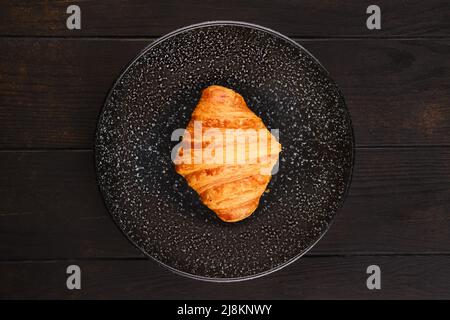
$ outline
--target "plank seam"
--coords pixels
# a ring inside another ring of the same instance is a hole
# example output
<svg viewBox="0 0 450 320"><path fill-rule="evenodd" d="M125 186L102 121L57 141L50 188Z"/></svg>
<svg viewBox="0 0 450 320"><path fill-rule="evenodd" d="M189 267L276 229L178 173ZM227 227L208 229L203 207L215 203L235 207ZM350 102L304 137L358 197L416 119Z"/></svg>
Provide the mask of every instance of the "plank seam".
<svg viewBox="0 0 450 320"><path fill-rule="evenodd" d="M296 41L334 41L371 40L393 40L408 41L415 40L419 41L438 40L450 40L450 36L417 36L413 37L397 36L324 36L317 36L285 35ZM109 35L111 36L59 36L37 35L14 35L6 34L4 35L0 35L0 39L24 39L61 40L106 40L104 41L112 40L123 41L121 40L138 41L153 41L163 36L164 35L146 37L129 35L117 36Z"/></svg>
<svg viewBox="0 0 450 320"><path fill-rule="evenodd" d="M308 258L308 259L325 258L346 258L369 257L442 257L450 257L450 252L438 252L420 253L416 252L414 253L354 253L332 254L307 254L301 258L303 259ZM48 259L50 258L34 259L1 259L0 263L45 263L60 262L83 261L89 262L90 261L150 261L155 262L153 259L145 257L137 257L96 257L88 258L90 257L74 258L56 258Z"/></svg>

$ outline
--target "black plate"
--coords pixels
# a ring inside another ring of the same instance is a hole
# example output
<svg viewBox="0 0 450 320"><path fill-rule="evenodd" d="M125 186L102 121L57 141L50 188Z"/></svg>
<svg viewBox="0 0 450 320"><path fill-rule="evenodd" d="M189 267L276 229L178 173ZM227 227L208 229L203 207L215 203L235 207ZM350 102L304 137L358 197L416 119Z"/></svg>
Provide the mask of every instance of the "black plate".
<svg viewBox="0 0 450 320"><path fill-rule="evenodd" d="M134 244L146 254L174 271L200 279L219 281L241 280L263 275L280 268L297 259L316 243L327 230L337 210L342 204L351 179L353 159L353 136L350 118L340 91L319 62L300 45L276 32L259 26L236 22L211 22L180 29L149 45L128 67L116 82L108 95L98 123L95 146L98 180L107 208L120 228ZM274 175L257 209L251 217L239 223L224 223L200 202L198 196L175 171L170 154L177 142L171 140L171 133L178 128L185 128L202 90L212 84L219 84L233 89L242 95L251 109L262 118L267 127L280 129L280 141L283 147L278 174Z"/></svg>

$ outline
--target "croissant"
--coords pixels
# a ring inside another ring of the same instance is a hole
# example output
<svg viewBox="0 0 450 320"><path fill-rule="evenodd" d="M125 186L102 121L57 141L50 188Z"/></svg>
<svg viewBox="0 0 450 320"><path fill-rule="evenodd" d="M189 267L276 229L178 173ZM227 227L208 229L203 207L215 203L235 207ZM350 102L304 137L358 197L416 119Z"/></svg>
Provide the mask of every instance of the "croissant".
<svg viewBox="0 0 450 320"><path fill-rule="evenodd" d="M216 213L219 218L226 222L234 222L242 220L251 215L259 205L260 197L264 193L271 178L271 173L278 160L281 147L277 140L267 129L262 120L249 109L241 95L230 89L221 86L213 85L204 89L185 131L174 161L176 172L184 177L190 186L198 193L203 204Z"/></svg>

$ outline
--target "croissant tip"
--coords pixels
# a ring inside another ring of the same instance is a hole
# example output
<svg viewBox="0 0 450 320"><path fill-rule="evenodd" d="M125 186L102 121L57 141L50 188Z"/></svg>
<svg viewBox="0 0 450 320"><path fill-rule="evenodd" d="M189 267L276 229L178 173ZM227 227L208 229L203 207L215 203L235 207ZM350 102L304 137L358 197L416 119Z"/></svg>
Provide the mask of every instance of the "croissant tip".
<svg viewBox="0 0 450 320"><path fill-rule="evenodd" d="M224 215L217 215L222 221L228 223L232 223L241 221L245 219L251 215L252 215L253 211L249 213L238 217L227 217L227 215L223 216Z"/></svg>
<svg viewBox="0 0 450 320"><path fill-rule="evenodd" d="M213 84L211 85L210 85L203 90L204 91L218 89L226 91L230 91L235 92L234 90L226 87L220 86L222 85Z"/></svg>

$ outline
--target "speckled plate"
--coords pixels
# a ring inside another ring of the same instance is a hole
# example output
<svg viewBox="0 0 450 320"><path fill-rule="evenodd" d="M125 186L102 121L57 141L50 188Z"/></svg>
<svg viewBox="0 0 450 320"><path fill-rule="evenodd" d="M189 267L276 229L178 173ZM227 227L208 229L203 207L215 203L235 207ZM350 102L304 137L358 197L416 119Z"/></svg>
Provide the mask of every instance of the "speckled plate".
<svg viewBox="0 0 450 320"><path fill-rule="evenodd" d="M199 279L217 281L231 281L247 279L267 274L288 264L301 256L321 238L328 228L337 210L342 204L351 179L353 159L353 136L350 118L341 93L326 71L315 58L297 43L269 29L245 23L220 21L195 25L175 31L150 44L126 69L115 83L107 98L98 123L95 146L96 167L99 185L109 212L125 235L147 255L176 272ZM213 212L201 204L197 195L175 171L170 152L177 142L171 140L171 133L178 128L185 128L204 88L213 84L219 84L233 89L242 95L251 109L262 118L267 127L280 129L280 141L283 147L278 174L274 175L254 214L241 222L231 224L220 221Z"/></svg>

